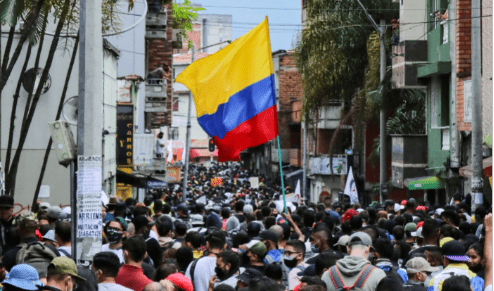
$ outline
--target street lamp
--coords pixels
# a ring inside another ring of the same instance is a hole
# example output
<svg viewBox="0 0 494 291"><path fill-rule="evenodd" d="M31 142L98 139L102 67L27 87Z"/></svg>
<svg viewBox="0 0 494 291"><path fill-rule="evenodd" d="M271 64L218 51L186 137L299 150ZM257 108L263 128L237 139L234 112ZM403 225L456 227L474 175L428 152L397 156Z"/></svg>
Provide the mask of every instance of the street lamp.
<svg viewBox="0 0 494 291"><path fill-rule="evenodd" d="M183 185L182 199L183 203L186 203L187 180L189 165L189 154L190 140L191 118L191 113L192 93L189 89L188 111L187 120L186 140L184 160L185 168L184 166ZM200 48L196 49L194 44L192 50L192 54L191 63L195 62L195 52L204 49L225 43L231 43L231 40L227 40Z"/></svg>

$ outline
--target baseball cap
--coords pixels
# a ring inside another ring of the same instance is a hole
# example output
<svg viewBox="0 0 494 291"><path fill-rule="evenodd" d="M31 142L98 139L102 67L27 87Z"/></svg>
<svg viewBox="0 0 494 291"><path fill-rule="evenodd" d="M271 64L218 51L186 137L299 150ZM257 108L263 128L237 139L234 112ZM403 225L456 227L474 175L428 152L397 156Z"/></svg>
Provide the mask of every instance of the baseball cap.
<svg viewBox="0 0 494 291"><path fill-rule="evenodd" d="M13 207L14 203L14 200L12 196L7 195L4 195L0 196L0 207L6 207L10 208Z"/></svg>
<svg viewBox="0 0 494 291"><path fill-rule="evenodd" d="M26 210L24 210L18 215L16 217L13 223L13 224L22 226L26 224L29 221L34 221L37 225L38 221L38 220L36 216L33 212Z"/></svg>
<svg viewBox="0 0 494 291"><path fill-rule="evenodd" d="M1 283L4 285L9 285L24 290L38 290L38 286L41 286L42 284L39 278L37 270L33 267L27 264L20 264L13 267L10 272L8 278Z"/></svg>
<svg viewBox="0 0 494 291"><path fill-rule="evenodd" d="M350 236L346 235L344 235L340 237L338 241L335 245L346 246L348 243Z"/></svg>
<svg viewBox="0 0 494 291"><path fill-rule="evenodd" d="M416 224L412 222L410 222L406 224L404 230L406 232L411 232L411 233L416 231Z"/></svg>
<svg viewBox="0 0 494 291"><path fill-rule="evenodd" d="M135 230L137 231L143 227L148 225L152 225L156 223L153 221L148 220L148 219L146 216L142 215L135 217L132 222L133 222L134 226L135 226Z"/></svg>
<svg viewBox="0 0 494 291"><path fill-rule="evenodd" d="M41 204L40 202L39 209L41 211L47 211L50 206L51 206L50 203L46 202L42 202Z"/></svg>
<svg viewBox="0 0 494 291"><path fill-rule="evenodd" d="M278 241L279 236L278 235L275 231L271 230L267 230L260 233L259 237L263 240L269 240L275 243L279 242Z"/></svg>
<svg viewBox="0 0 494 291"><path fill-rule="evenodd" d="M469 257L465 255L466 251L465 248L462 243L456 240L452 240L448 242L447 242L441 247L441 251L444 256L450 260L458 262L464 262L469 261Z"/></svg>
<svg viewBox="0 0 494 291"><path fill-rule="evenodd" d="M61 214L61 210L60 207L56 206L50 206L47 211L47 214L48 218L53 219L59 220Z"/></svg>
<svg viewBox="0 0 494 291"><path fill-rule="evenodd" d="M424 238L424 236L422 234L422 227L419 227L416 232L412 232L411 235L415 237Z"/></svg>
<svg viewBox="0 0 494 291"><path fill-rule="evenodd" d="M361 232L356 232L350 236L348 241L348 245L352 246L353 245L357 245L372 246L372 242L371 238L367 233Z"/></svg>
<svg viewBox="0 0 494 291"><path fill-rule="evenodd" d="M54 274L69 275L75 277L84 281L86 281L86 279L80 276L78 276L77 268L75 262L71 259L67 257L58 257L54 259L53 259L49 266L47 270L48 274Z"/></svg>
<svg viewBox="0 0 494 291"><path fill-rule="evenodd" d="M170 275L164 280L167 280L171 282L177 287L184 290L189 291L194 291L194 287L192 281L187 277L180 273L175 273Z"/></svg>
<svg viewBox="0 0 494 291"><path fill-rule="evenodd" d="M238 281L240 281L249 285L252 279L263 276L262 272L252 268L248 268L237 277Z"/></svg>
<svg viewBox="0 0 494 291"><path fill-rule="evenodd" d="M267 249L265 245L260 241L256 240L252 240L252 241L246 244L247 248L253 253L259 256L264 256L267 251Z"/></svg>
<svg viewBox="0 0 494 291"><path fill-rule="evenodd" d="M51 230L48 230L44 236L42 236L42 239L44 239L56 242L54 230L53 229L49 229Z"/></svg>
<svg viewBox="0 0 494 291"><path fill-rule="evenodd" d="M192 227L193 226L200 226L204 225L203 216L199 214L192 214L191 216L190 214L191 220Z"/></svg>
<svg viewBox="0 0 494 291"><path fill-rule="evenodd" d="M437 215L441 215L441 213L445 210L442 208L437 208L435 212Z"/></svg>
<svg viewBox="0 0 494 291"><path fill-rule="evenodd" d="M406 263L406 267L407 273L412 273L423 272L429 272L431 273L436 272L441 268L437 267L431 267L427 260L421 257L415 257L411 259Z"/></svg>

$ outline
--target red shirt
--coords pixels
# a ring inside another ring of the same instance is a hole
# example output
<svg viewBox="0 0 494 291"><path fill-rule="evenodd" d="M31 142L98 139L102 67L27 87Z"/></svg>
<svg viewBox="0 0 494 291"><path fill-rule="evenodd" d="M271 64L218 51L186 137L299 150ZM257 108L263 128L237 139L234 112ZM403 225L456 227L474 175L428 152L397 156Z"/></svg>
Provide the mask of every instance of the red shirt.
<svg viewBox="0 0 494 291"><path fill-rule="evenodd" d="M142 268L132 265L124 264L120 269L116 278L116 283L131 289L135 291L141 291L147 285L153 282L153 281L146 277L143 272Z"/></svg>

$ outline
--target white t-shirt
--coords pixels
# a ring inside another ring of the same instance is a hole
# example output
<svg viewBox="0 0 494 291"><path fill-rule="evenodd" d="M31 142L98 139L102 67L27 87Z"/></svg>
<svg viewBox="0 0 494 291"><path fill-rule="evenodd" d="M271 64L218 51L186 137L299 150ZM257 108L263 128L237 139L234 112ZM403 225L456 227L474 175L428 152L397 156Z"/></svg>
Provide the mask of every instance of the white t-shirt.
<svg viewBox="0 0 494 291"><path fill-rule="evenodd" d="M216 257L205 257L198 260L195 266L194 273L194 278L193 282L194 286L194 291L208 291L209 282L210 278L215 274L214 270L216 266ZM193 263L193 261L188 267L186 271L185 276L192 280L190 272L191 267Z"/></svg>
<svg viewBox="0 0 494 291"><path fill-rule="evenodd" d="M132 291L132 290L128 288L118 284L114 283L99 283L98 286L98 290L103 291Z"/></svg>
<svg viewBox="0 0 494 291"><path fill-rule="evenodd" d="M300 280L302 276L298 276L297 273L302 272L302 271L299 267L307 268L309 266L307 263L303 262L302 263L298 265L289 272L288 281L289 279L289 286L288 290L294 290L295 286L297 286L300 282Z"/></svg>
<svg viewBox="0 0 494 291"><path fill-rule="evenodd" d="M158 138L156 141L156 153L159 154L164 154L165 152L164 140ZM162 144L163 146L163 147L161 146Z"/></svg>
<svg viewBox="0 0 494 291"><path fill-rule="evenodd" d="M68 257L66 256L70 257L71 255L71 246L62 246L57 249L59 252L61 257Z"/></svg>
<svg viewBox="0 0 494 291"><path fill-rule="evenodd" d="M115 254L116 254L119 259L120 263L124 263L123 251L122 248L115 249L111 249L109 248L109 244L103 244L102 247L101 251L104 252L111 252Z"/></svg>

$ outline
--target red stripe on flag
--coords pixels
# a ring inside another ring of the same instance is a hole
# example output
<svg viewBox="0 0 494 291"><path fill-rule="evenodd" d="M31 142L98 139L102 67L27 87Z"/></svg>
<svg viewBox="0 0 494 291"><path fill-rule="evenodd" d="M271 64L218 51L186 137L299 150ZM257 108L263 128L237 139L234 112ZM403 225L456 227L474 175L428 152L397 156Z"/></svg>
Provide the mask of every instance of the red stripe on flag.
<svg viewBox="0 0 494 291"><path fill-rule="evenodd" d="M242 123L231 131L227 132L224 138L220 140L215 135L214 139L219 151L218 156L218 161L222 162L234 160L240 160L239 154L245 149L263 144L270 140L275 138L278 134L278 122L276 105L275 105L265 110L248 120Z"/></svg>

